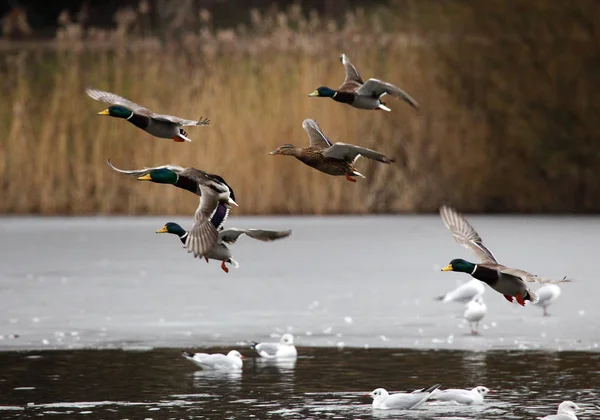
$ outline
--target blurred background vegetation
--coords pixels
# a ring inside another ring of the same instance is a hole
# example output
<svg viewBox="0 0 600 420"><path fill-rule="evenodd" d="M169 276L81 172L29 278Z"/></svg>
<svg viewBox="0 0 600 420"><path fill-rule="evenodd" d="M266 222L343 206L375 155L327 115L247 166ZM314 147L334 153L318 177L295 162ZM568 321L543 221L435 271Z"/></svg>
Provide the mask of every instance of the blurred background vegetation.
<svg viewBox="0 0 600 420"><path fill-rule="evenodd" d="M221 174L236 191L237 214L318 214L423 212L436 210L443 201L466 211L505 212L598 212L600 208L600 117L600 26L600 2L593 0L470 0L393 0L383 1L335 0L293 2L266 0L110 0L102 1L9 1L1 11L0 71L4 99L0 103L0 125L5 128L0 144L0 212L7 214L192 214L198 199L173 188L136 181L113 172L103 163L109 157L117 167L129 169L173 163ZM281 143L308 144L301 122L314 117L332 140L368 146L393 156L405 149L410 157L406 168L359 161L357 168L368 177L352 184L340 177L329 177L289 158L267 155ZM182 144L154 138L126 122L96 116L106 106L85 96L85 86L116 92L155 111L189 118L210 117L209 128L189 128L188 135L194 142ZM307 98L307 94L320 85L339 86L345 74L338 55L344 51L365 78L376 77L399 85L422 105L418 112L399 100L387 99L392 113L362 111L325 99Z"/></svg>

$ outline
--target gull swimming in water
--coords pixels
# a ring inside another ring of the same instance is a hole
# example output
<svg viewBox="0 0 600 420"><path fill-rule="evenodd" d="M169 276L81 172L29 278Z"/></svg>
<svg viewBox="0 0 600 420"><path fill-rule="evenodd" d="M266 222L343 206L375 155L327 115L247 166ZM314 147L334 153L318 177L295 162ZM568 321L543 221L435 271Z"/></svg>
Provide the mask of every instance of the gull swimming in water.
<svg viewBox="0 0 600 420"><path fill-rule="evenodd" d="M417 408L427 401L434 391L441 386L441 384L437 384L430 387L408 393L401 392L401 393L390 394L383 388L378 388L364 396L369 396L373 399L372 406L375 409L381 409L385 410L390 409L399 409L408 410Z"/></svg>
<svg viewBox="0 0 600 420"><path fill-rule="evenodd" d="M201 353L194 353L182 352L183 357L192 362L203 369L212 370L242 370L244 356L234 349L226 355L218 353L213 354Z"/></svg>
<svg viewBox="0 0 600 420"><path fill-rule="evenodd" d="M547 307L557 300L561 293L561 290L559 286L554 284L550 284L540 287L536 292L539 298L538 302L535 304L538 306L543 306L544 316L548 316Z"/></svg>
<svg viewBox="0 0 600 420"><path fill-rule="evenodd" d="M468 321L471 328L471 332L474 336L478 334L478 329L479 323L484 317L487 311L487 307L483 300L482 296L477 296L465 305L465 310L463 314L463 318Z"/></svg>
<svg viewBox="0 0 600 420"><path fill-rule="evenodd" d="M287 333L282 335L279 343L259 343L253 342L251 346L261 357L270 359L297 358L297 351L294 345L294 338L292 334Z"/></svg>
<svg viewBox="0 0 600 420"><path fill-rule="evenodd" d="M581 410L579 406L571 401L565 401L559 404L558 410L556 415L550 415L546 416L541 420L578 420L578 419L575 413L577 410Z"/></svg>
<svg viewBox="0 0 600 420"><path fill-rule="evenodd" d="M449 302L466 303L470 302L475 296L482 295L485 293L485 287L482 282L476 279L473 279L468 282L461 285L449 292L434 299L439 300L445 303Z"/></svg>
<svg viewBox="0 0 600 420"><path fill-rule="evenodd" d="M484 398L488 393L493 392L483 386L478 386L470 390L462 389L453 389L439 390L439 389L432 393L430 400L435 401L453 402L465 405L478 405L483 404Z"/></svg>

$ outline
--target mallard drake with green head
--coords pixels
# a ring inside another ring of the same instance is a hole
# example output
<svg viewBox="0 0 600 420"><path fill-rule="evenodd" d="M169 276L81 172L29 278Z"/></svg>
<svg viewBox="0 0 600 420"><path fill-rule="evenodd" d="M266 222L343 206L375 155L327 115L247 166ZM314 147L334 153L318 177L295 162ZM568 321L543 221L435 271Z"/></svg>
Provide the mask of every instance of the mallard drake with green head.
<svg viewBox="0 0 600 420"><path fill-rule="evenodd" d="M229 263L236 269L239 265L232 257L231 251L225 244L235 244L240 235L244 234L254 239L262 241L272 241L290 236L291 230L280 231L276 230L251 229L229 228L231 229L220 230L217 243L204 257L207 263L211 259L221 261L221 269L228 274L229 270L225 263ZM173 222L168 222L160 229L155 233L168 233L177 235L185 246L189 233L178 224Z"/></svg>
<svg viewBox="0 0 600 420"><path fill-rule="evenodd" d="M456 242L475 253L480 262L476 263L469 262L462 259L454 259L441 271L452 271L468 273L473 277L487 284L493 289L502 294L508 301L512 302L514 297L519 304L524 306L526 300L536 303L539 299L537 294L527 288L526 282L549 283L558 283L571 281L565 277L560 280L551 280L537 276L523 270L510 268L498 263L495 257L483 243L482 239L472 226L459 214L453 209L443 205L440 210L441 219L452 234Z"/></svg>
<svg viewBox="0 0 600 420"><path fill-rule="evenodd" d="M403 100L415 108L419 107L418 103L409 95L406 92L394 85L380 80L372 78L364 82L356 68L350 62L345 54L341 54L341 60L345 68L345 80L337 90L324 86L318 88L307 96L314 97L328 97L338 102L345 103L359 109L392 111L380 99L387 94L399 98Z"/></svg>
<svg viewBox="0 0 600 420"><path fill-rule="evenodd" d="M194 225L187 236L185 245L189 252L193 253L194 257L201 257L207 253L217 244L218 236L218 230L224 222L232 205L237 205L233 191L222 177L193 168L184 168L173 165L168 165L140 170L127 171L116 168L107 160L108 165L113 169L121 173L136 177L139 181L149 181L157 183L170 184L194 193L200 197L200 202L194 217Z"/></svg>
<svg viewBox="0 0 600 420"><path fill-rule="evenodd" d="M111 106L105 110L98 113L98 115L102 115L125 119L134 125L154 136L160 138L172 139L177 142L191 141L182 127L187 126L209 126L210 120L201 118L197 121L185 119L169 115L157 114L146 108L124 98L116 94L95 89L89 88L85 91L92 99L111 104Z"/></svg>
<svg viewBox="0 0 600 420"><path fill-rule="evenodd" d="M345 176L348 181L357 182L353 177L357 176L366 178L354 168L354 164L360 156L383 163L389 164L395 162L395 160L373 150L348 144L338 142L334 144L325 136L316 121L309 119L303 121L302 126L308 135L310 142L310 146L302 148L296 147L290 144L282 145L269 154L273 155L288 155L293 156L305 164L327 174L337 176Z"/></svg>

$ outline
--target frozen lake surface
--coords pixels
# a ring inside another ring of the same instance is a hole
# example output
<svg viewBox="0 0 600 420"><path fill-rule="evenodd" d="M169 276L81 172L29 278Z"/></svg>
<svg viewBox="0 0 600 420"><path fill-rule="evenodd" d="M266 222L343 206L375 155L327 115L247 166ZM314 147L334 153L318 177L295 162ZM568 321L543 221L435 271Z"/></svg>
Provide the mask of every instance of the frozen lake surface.
<svg viewBox="0 0 600 420"><path fill-rule="evenodd" d="M233 344L246 340L263 340L286 331L294 333L300 346L392 347L397 348L597 350L600 343L600 286L596 266L596 254L600 246L600 217L495 217L473 216L469 219L502 263L558 279L566 274L577 281L561 285L562 295L549 309L551 316L544 318L540 307L511 304L488 287L484 296L488 309L479 337L470 336L468 327L460 318L464 305L434 301L435 297L470 279L467 274L439 272L454 257L472 258L468 251L456 244L437 216L426 216L297 218L230 218L229 226L294 230L290 238L267 244L242 236L231 250L240 267L224 274L215 260L208 264L187 254L175 235L153 233L171 219L185 226L191 222L185 218L8 218L0 219L0 349L51 349L208 346Z"/></svg>

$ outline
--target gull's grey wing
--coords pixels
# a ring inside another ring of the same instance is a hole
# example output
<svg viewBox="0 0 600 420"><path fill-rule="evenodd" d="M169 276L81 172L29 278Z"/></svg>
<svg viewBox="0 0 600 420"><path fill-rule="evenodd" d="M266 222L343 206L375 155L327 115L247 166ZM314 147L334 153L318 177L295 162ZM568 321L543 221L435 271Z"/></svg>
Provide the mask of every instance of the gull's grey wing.
<svg viewBox="0 0 600 420"><path fill-rule="evenodd" d="M291 230L281 231L275 230L249 229L231 228L219 232L219 238L224 242L234 244L241 234L245 234L251 238L263 241L271 241L287 237L291 234Z"/></svg>
<svg viewBox="0 0 600 420"><path fill-rule="evenodd" d="M463 303L467 303L473 299L476 295L480 294L481 289L480 289L470 282L463 284L441 296L437 300L442 300L446 302L453 301Z"/></svg>
<svg viewBox="0 0 600 420"><path fill-rule="evenodd" d="M358 146L338 142L321 152L325 157L353 162L360 156L373 160L388 164L394 162L395 160L373 150Z"/></svg>
<svg viewBox="0 0 600 420"><path fill-rule="evenodd" d="M340 57L345 69L345 79L342 85L337 89L340 91L354 91L359 88L363 85L363 81L360 75L355 66L351 64L349 60L345 54L342 54Z"/></svg>
<svg viewBox="0 0 600 420"><path fill-rule="evenodd" d="M184 171L184 168L176 165L165 165L156 167L140 169L136 170L125 170L115 167L109 159L106 162L108 166L112 169L116 171L124 174L133 176L138 177L145 175L153 170L162 169L167 169L177 173L180 173Z"/></svg>
<svg viewBox="0 0 600 420"><path fill-rule="evenodd" d="M534 282L542 284L556 284L566 282L570 282L571 280L565 277L559 280L554 280L541 277L520 269L516 269L507 267L503 267L501 271L502 274L507 274L512 276L517 277L526 282Z"/></svg>
<svg viewBox="0 0 600 420"><path fill-rule="evenodd" d="M305 130L309 137L310 143L311 146L320 148L324 149L330 147L332 144L330 140L326 137L315 120L309 119L305 119L302 124L303 129Z"/></svg>
<svg viewBox="0 0 600 420"><path fill-rule="evenodd" d="M191 120L180 118L180 117L163 114L156 114L152 113L152 118L156 120L170 122L178 125L179 126L208 126L210 123L210 119L201 117L199 120Z"/></svg>
<svg viewBox="0 0 600 420"><path fill-rule="evenodd" d="M497 264L497 261L489 249L485 247L481 238L472 226L459 214L453 209L443 205L440 209L440 215L445 225L452 234L456 242L473 251L479 259L481 263L486 263Z"/></svg>
<svg viewBox="0 0 600 420"><path fill-rule="evenodd" d="M406 92L394 85L377 79L371 78L366 81L356 92L356 94L378 98L385 94L388 94L403 100L415 108L419 108L419 104Z"/></svg>
<svg viewBox="0 0 600 420"><path fill-rule="evenodd" d="M189 252L193 253L194 257L201 257L207 253L217 244L218 238L218 231L211 221L211 217L214 213L219 203L219 198L218 193L213 190L210 186L200 183L201 198L200 203L195 213L194 220L194 224L190 231L186 241L185 246Z"/></svg>
<svg viewBox="0 0 600 420"><path fill-rule="evenodd" d="M263 353L267 355L269 357L275 357L279 348L279 343L259 343L253 346L253 347L259 354Z"/></svg>
<svg viewBox="0 0 600 420"><path fill-rule="evenodd" d="M113 105L120 105L125 107L135 112L140 113L151 114L152 112L146 108L140 105L113 93L99 90L91 88L87 88L86 91L87 95L93 99Z"/></svg>

